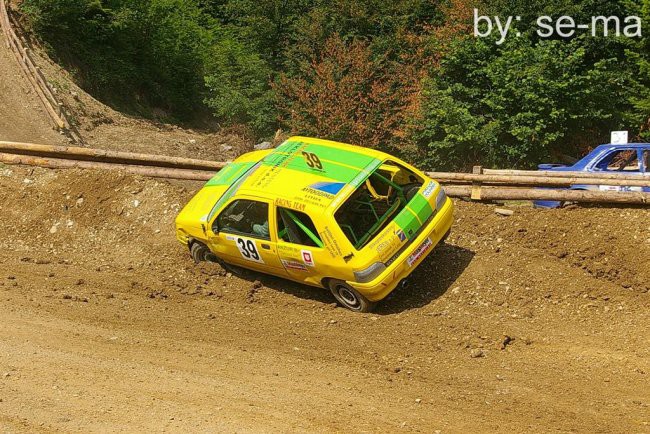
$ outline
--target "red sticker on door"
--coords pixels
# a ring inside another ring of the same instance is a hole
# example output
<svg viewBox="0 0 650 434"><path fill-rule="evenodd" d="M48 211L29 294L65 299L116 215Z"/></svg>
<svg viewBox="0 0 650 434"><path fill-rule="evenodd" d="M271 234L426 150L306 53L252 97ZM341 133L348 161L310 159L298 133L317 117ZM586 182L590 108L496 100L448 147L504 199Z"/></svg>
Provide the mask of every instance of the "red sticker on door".
<svg viewBox="0 0 650 434"><path fill-rule="evenodd" d="M313 259L312 252L307 250L302 250L301 253L302 259L305 264L312 267L315 265Z"/></svg>

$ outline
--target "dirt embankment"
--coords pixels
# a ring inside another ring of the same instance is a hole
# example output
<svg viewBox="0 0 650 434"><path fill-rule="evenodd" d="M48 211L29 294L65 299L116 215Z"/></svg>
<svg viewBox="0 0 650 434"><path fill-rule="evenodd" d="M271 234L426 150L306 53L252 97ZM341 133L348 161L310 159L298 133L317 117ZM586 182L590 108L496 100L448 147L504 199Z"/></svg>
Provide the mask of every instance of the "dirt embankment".
<svg viewBox="0 0 650 434"><path fill-rule="evenodd" d="M66 138L54 130L51 125L47 114L37 95L24 75L12 52L5 44L4 35L0 29L0 140L31 142L54 144L62 144L66 143Z"/></svg>
<svg viewBox="0 0 650 434"><path fill-rule="evenodd" d="M157 122L123 114L102 103L76 85L70 73L52 61L39 46L34 45L33 55L60 99L69 110L76 125L87 146L102 149L149 153L223 161L227 161L245 152L250 151L255 143L251 140L234 133L185 128L172 124Z"/></svg>
<svg viewBox="0 0 650 434"><path fill-rule="evenodd" d="M238 134L212 131L197 130L125 115L101 103L76 85L71 75L51 60L37 42L32 40L30 46L32 55L61 102L65 104L73 122L84 140L83 146L103 149L162 154L226 161L251 149L254 143ZM66 137L54 130L38 97L4 40L4 35L0 32L0 140L58 145L71 144Z"/></svg>
<svg viewBox="0 0 650 434"><path fill-rule="evenodd" d="M216 264L194 265L173 236L173 217L198 186L89 171L50 171L0 167L0 289L0 426L7 431L101 431L114 430L354 432L562 431L647 432L650 428L650 336L647 332L649 314L650 211L582 208L548 211L517 208L514 217L495 216L492 207L459 202L453 236L416 271L409 287L395 292L372 314L356 314L336 307L327 292L263 276L261 289L251 282L226 275Z"/></svg>

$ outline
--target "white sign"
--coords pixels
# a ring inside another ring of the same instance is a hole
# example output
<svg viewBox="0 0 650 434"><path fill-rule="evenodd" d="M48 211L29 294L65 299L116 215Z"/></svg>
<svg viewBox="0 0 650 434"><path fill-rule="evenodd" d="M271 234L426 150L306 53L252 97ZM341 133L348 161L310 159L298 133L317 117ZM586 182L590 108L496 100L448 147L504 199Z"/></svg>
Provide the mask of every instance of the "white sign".
<svg viewBox="0 0 650 434"><path fill-rule="evenodd" d="M628 142L628 131L612 131L611 134L611 144L627 144Z"/></svg>
<svg viewBox="0 0 650 434"><path fill-rule="evenodd" d="M249 261L260 263L264 263L254 241L253 240L239 237L235 237L235 241L240 252L243 258Z"/></svg>

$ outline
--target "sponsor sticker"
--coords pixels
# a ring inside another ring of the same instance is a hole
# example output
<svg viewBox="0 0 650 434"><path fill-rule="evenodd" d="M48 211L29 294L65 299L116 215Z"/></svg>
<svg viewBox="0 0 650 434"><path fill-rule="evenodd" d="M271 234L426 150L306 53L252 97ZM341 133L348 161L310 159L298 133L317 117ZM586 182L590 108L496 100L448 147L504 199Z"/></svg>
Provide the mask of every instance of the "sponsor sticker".
<svg viewBox="0 0 650 434"><path fill-rule="evenodd" d="M432 181L429 181L429 182L425 188L422 192L422 194L425 198L429 199L434 191L435 191L436 185L436 183Z"/></svg>
<svg viewBox="0 0 650 434"><path fill-rule="evenodd" d="M395 233L398 237L401 243L402 242L406 241L407 237L403 230L399 229L395 232Z"/></svg>
<svg viewBox="0 0 650 434"><path fill-rule="evenodd" d="M306 272L308 270L306 266L302 263L296 261L290 260L283 260L281 261L284 267L288 270L294 270Z"/></svg>
<svg viewBox="0 0 650 434"><path fill-rule="evenodd" d="M346 184L342 182L319 182L309 186L309 188L327 193L333 195L337 195Z"/></svg>
<svg viewBox="0 0 650 434"><path fill-rule="evenodd" d="M334 258L342 256L341 250L336 240L333 236L329 227L326 226L320 234L324 242L326 248L330 254L332 258Z"/></svg>
<svg viewBox="0 0 650 434"><path fill-rule="evenodd" d="M409 256L407 260L409 267L411 266L421 258L432 248L433 244L430 238L427 238L416 250L414 253Z"/></svg>
<svg viewBox="0 0 650 434"><path fill-rule="evenodd" d="M312 252L308 250L301 250L301 256L304 263L305 264L309 266L314 267L315 265L312 254Z"/></svg>
<svg viewBox="0 0 650 434"><path fill-rule="evenodd" d="M629 192L642 192L644 187L617 186L601 185L599 185L599 186L599 190L602 191L608 191Z"/></svg>

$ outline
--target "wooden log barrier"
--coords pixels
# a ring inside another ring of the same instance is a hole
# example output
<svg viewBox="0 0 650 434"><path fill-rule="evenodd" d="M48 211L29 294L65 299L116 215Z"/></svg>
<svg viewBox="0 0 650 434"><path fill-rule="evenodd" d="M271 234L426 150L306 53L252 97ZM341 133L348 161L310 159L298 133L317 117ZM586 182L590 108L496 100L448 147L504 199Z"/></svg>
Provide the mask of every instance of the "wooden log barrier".
<svg viewBox="0 0 650 434"><path fill-rule="evenodd" d="M102 162L120 164L135 164L145 166L153 166L183 169L218 171L228 163L169 156L115 151L76 147L58 146L0 141L0 152L33 156L59 158L71 160L78 160Z"/></svg>
<svg viewBox="0 0 650 434"><path fill-rule="evenodd" d="M650 175L628 175L623 177L611 178L600 177L601 173L594 173L587 177L570 176L568 175L560 177L550 177L547 175L540 175L538 171L536 175L497 175L481 174L434 172L428 172L427 175L436 180L444 184L473 183L478 182L482 184L504 184L516 186L567 186L579 184L594 185L629 186L650 187ZM569 174L574 172L564 172Z"/></svg>
<svg viewBox="0 0 650 434"><path fill-rule="evenodd" d="M567 202L617 203L634 204L650 204L650 193L636 192L621 192L551 189L519 188L482 187L481 192L481 200L541 200ZM472 187L468 186L448 185L443 187L448 196L453 197L471 197L472 193Z"/></svg>
<svg viewBox="0 0 650 434"><path fill-rule="evenodd" d="M513 176L533 176L556 177L590 178L615 179L646 178L650 177L650 174L636 174L633 172L628 173L622 172L595 172L569 171L517 170L485 169L483 169L483 174L486 175Z"/></svg>
<svg viewBox="0 0 650 434"><path fill-rule="evenodd" d="M137 175L161 178L202 181L206 181L212 178L216 172L171 168L164 167L142 166L112 163L47 158L31 156L0 153L0 163L16 165L17 164L34 166L53 169L75 169L73 168L85 169L117 170L132 174Z"/></svg>

